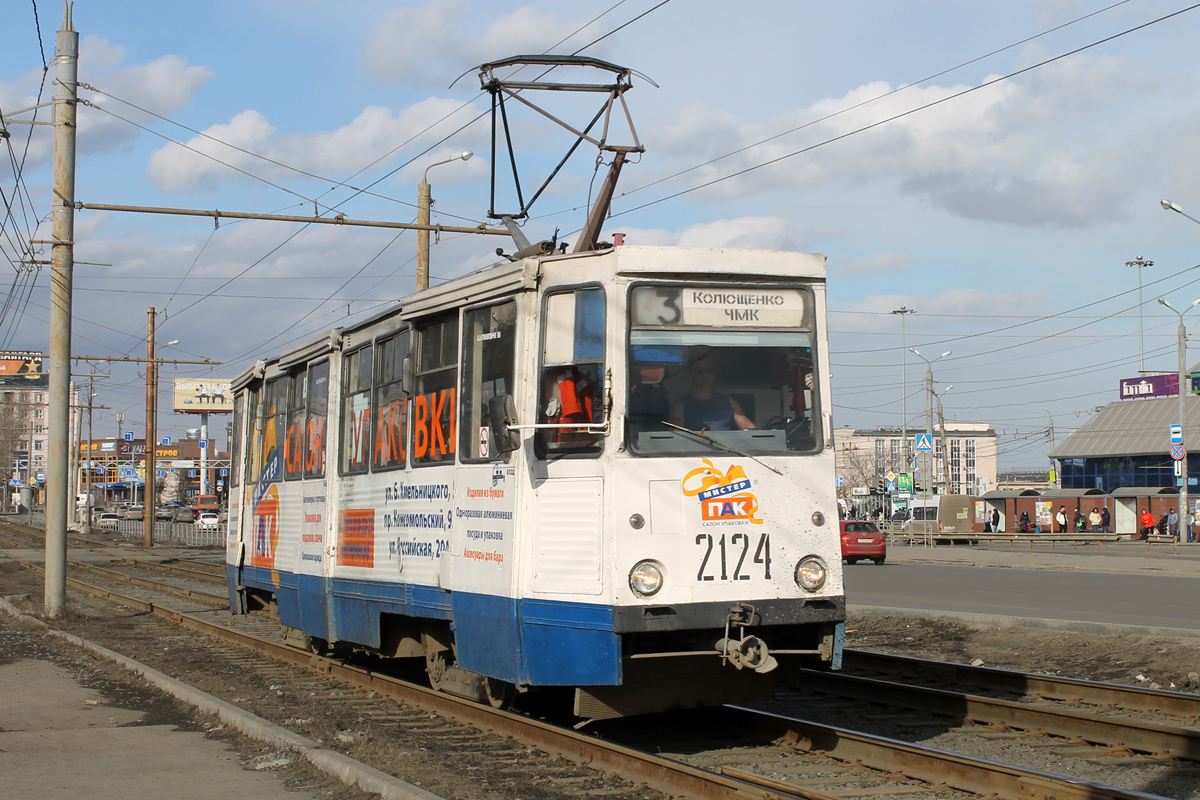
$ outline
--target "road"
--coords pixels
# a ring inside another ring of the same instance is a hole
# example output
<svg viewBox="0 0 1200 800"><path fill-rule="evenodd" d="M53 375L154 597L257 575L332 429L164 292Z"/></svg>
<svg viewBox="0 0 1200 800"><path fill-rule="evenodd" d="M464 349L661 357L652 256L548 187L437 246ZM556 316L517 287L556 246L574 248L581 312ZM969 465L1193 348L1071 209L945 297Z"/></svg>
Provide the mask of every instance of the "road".
<svg viewBox="0 0 1200 800"><path fill-rule="evenodd" d="M1103 552L1064 553L1034 552L998 552L972 548L890 548L888 563L881 567L865 562L845 567L845 587L851 612L862 606L947 612L985 622L987 617L1009 617L1108 625L1183 629L1200 633L1200 549L1183 556L1164 553L1148 556L1136 544L1123 553L1114 549Z"/></svg>

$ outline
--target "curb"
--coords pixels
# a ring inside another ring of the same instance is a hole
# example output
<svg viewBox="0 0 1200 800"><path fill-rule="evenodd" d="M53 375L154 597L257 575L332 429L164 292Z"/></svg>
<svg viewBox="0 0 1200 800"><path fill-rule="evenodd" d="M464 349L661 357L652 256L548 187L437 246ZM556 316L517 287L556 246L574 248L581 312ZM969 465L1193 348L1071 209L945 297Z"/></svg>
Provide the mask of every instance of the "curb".
<svg viewBox="0 0 1200 800"><path fill-rule="evenodd" d="M53 629L42 620L24 613L5 599L0 597L0 610L23 622L44 628L45 632L109 660L141 677L150 684L205 713L214 715L227 725L250 737L277 747L289 749L302 756L316 768L348 785L378 794L385 800L445 800L441 797L353 759L339 752L322 747L312 740L266 720L127 657L72 634Z"/></svg>
<svg viewBox="0 0 1200 800"><path fill-rule="evenodd" d="M1126 635L1193 638L1200 637L1200 630L1150 626L1141 626L1073 620L1050 619L898 607L847 604L847 614L928 618L999 627L1024 627L1106 635Z"/></svg>

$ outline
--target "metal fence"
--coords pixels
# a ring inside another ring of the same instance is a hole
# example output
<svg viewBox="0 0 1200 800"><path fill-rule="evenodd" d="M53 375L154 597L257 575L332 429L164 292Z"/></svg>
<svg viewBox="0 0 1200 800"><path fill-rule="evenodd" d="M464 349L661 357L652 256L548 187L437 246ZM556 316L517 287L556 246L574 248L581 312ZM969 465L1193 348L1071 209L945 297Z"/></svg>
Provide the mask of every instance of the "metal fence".
<svg viewBox="0 0 1200 800"><path fill-rule="evenodd" d="M226 523L221 523L216 528L208 527L201 528L193 523L181 523L155 520L152 540L156 543L175 543L191 547L223 546L226 538ZM142 520L122 520L118 521L117 534L126 539L142 540L144 533L144 524ZM35 511L30 516L29 525L45 529L45 512ZM93 531L98 533L98 529L93 525Z"/></svg>

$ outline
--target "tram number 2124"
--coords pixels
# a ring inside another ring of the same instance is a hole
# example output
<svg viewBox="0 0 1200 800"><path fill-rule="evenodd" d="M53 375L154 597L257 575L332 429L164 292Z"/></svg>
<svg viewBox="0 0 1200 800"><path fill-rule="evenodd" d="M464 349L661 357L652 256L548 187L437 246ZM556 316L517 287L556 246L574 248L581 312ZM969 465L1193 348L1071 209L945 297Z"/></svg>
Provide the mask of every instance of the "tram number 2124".
<svg viewBox="0 0 1200 800"><path fill-rule="evenodd" d="M705 548L697 574L696 581L712 581L718 579L714 573L719 559L719 579L723 581L730 580L750 580L752 576L750 572L754 565L762 565L763 579L771 580L770 535L765 533L759 535L757 543L754 547L752 560L747 560L751 552L752 536L746 533L735 533L730 536L723 534L716 538L713 534L703 533L696 536L696 545ZM728 570L730 563L734 565L732 571ZM714 550L718 552L714 558Z"/></svg>

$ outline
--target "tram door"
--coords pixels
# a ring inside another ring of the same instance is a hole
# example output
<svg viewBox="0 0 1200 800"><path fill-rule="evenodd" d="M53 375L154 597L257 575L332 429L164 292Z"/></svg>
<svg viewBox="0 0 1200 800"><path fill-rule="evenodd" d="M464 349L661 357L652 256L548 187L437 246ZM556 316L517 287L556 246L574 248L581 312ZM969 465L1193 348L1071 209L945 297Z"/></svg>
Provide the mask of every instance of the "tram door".
<svg viewBox="0 0 1200 800"><path fill-rule="evenodd" d="M584 603L602 592L604 495L605 487L602 473L604 436L586 426L602 424L604 415L606 322L605 291L596 285L548 291L543 299L536 422L553 426L536 430L534 456L539 462L541 480L535 488L535 537L530 585L534 594L579 595Z"/></svg>
<svg viewBox="0 0 1200 800"><path fill-rule="evenodd" d="M517 300L511 299L464 310L462 317L461 370L458 404L457 443L458 467L453 489L455 518L451 527L453 563L453 605L458 663L463 669L489 674L514 684L519 679L519 641L515 562L517 553L515 541L519 452L498 453L491 443L492 398L519 396L517 358L520 335ZM414 415L419 429L420 410Z"/></svg>

